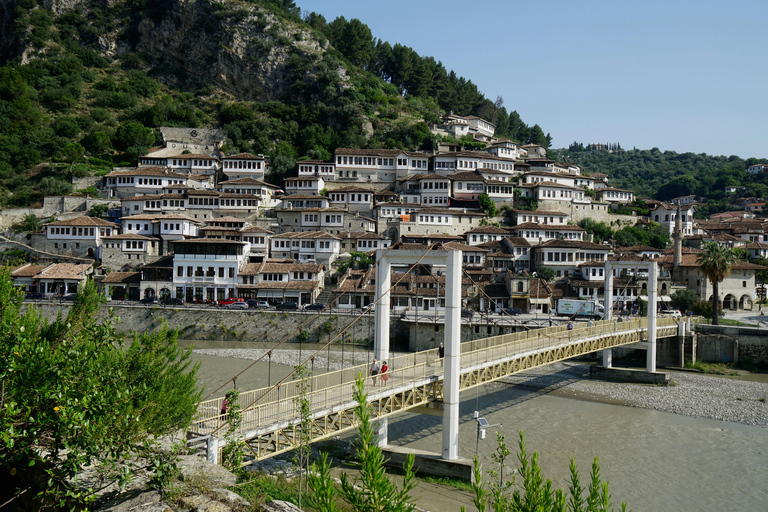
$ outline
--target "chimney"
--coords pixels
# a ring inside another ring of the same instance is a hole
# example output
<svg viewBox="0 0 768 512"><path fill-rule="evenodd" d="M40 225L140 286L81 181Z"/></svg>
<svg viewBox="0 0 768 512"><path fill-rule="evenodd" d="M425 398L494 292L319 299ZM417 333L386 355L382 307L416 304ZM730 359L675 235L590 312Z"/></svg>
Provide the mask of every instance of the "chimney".
<svg viewBox="0 0 768 512"><path fill-rule="evenodd" d="M682 241L683 237L682 228L682 217L680 204L678 204L673 234L674 255L673 264L673 276L677 276L678 270L682 257Z"/></svg>

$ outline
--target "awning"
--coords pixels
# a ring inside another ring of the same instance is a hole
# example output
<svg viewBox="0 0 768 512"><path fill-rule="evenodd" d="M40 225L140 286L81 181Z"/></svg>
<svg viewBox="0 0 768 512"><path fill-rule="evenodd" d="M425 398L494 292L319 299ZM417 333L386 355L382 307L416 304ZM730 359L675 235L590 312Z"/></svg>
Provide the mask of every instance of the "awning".
<svg viewBox="0 0 768 512"><path fill-rule="evenodd" d="M658 296L658 301L665 302L671 302L672 299L671 296L666 295L664 296ZM648 300L648 296L646 295L640 295L639 298L647 302Z"/></svg>
<svg viewBox="0 0 768 512"><path fill-rule="evenodd" d="M529 303L532 304L542 305L543 304L550 304L550 299L548 298L538 298L533 297L529 298Z"/></svg>

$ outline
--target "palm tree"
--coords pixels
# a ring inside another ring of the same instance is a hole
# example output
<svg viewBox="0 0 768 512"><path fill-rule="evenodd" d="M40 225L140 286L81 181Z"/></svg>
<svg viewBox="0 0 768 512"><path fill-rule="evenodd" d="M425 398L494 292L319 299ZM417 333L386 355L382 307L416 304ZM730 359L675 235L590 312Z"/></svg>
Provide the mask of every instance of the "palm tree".
<svg viewBox="0 0 768 512"><path fill-rule="evenodd" d="M737 258L733 250L721 245L716 242L705 242L702 246L703 251L697 258L697 262L701 271L707 279L711 282L713 287L712 304L712 325L719 325L719 285L730 273L732 265Z"/></svg>

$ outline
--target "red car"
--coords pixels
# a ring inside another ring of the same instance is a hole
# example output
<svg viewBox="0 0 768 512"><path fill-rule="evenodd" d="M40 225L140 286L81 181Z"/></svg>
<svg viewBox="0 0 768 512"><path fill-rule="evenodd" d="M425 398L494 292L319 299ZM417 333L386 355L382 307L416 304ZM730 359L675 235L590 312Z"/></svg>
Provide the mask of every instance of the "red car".
<svg viewBox="0 0 768 512"><path fill-rule="evenodd" d="M219 302L219 306L227 306L234 303L239 302L244 302L244 299L240 298L229 298L223 300Z"/></svg>

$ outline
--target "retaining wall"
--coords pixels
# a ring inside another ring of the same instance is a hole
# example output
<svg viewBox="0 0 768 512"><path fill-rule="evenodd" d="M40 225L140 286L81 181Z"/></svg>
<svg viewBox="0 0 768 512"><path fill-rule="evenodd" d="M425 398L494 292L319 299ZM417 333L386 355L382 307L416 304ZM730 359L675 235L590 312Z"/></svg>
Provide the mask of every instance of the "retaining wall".
<svg viewBox="0 0 768 512"><path fill-rule="evenodd" d="M182 307L178 308L164 308L160 306L144 306L126 307L116 306L111 308L118 320L116 324L118 332L127 333L158 329L165 320L171 329L180 329L179 338L193 340L233 341L254 341L270 343L277 343L308 321L302 329L310 334L306 342L327 342L329 330L332 338L347 326L355 317L347 313L316 316L312 313L247 310L231 310L213 307L204 309ZM366 315L349 328L343 341L361 341L374 336L375 315ZM60 310L65 317L69 310L70 304L51 304L40 303L35 304L49 320L55 320ZM103 319L109 314L110 307L102 307L98 316Z"/></svg>

